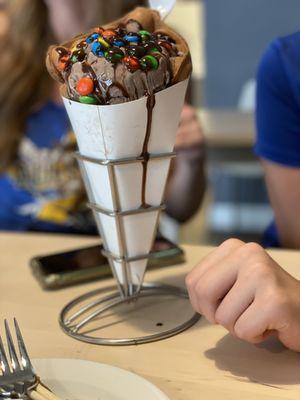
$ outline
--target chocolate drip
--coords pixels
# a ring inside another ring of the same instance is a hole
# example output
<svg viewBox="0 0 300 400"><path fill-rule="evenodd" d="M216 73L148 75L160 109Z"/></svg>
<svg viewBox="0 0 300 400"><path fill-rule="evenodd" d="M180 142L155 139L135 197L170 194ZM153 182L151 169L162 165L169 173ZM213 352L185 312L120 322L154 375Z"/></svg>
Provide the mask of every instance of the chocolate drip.
<svg viewBox="0 0 300 400"><path fill-rule="evenodd" d="M143 167L142 183L141 204L141 208L148 208L149 206L146 202L146 192L147 174L148 164L150 156L150 155L148 151L148 147L151 133L152 121L153 111L155 104L155 94L151 94L147 93L147 124L145 137L142 150L141 157L143 157L142 165Z"/></svg>

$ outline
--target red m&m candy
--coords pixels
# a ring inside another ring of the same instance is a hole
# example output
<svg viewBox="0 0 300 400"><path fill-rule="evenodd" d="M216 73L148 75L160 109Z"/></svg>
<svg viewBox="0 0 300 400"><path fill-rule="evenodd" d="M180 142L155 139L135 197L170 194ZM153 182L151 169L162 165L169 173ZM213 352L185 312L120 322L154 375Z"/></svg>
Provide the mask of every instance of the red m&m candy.
<svg viewBox="0 0 300 400"><path fill-rule="evenodd" d="M132 56L125 56L122 61L131 72L133 72L139 69L140 68L140 64L139 61L136 57Z"/></svg>
<svg viewBox="0 0 300 400"><path fill-rule="evenodd" d="M86 96L92 93L94 89L94 85L93 80L89 77L88 76L80 79L77 83L76 87L76 91L82 96Z"/></svg>
<svg viewBox="0 0 300 400"><path fill-rule="evenodd" d="M163 47L168 51L172 51L173 47L172 48L172 44L165 40L158 40L158 44L162 47Z"/></svg>

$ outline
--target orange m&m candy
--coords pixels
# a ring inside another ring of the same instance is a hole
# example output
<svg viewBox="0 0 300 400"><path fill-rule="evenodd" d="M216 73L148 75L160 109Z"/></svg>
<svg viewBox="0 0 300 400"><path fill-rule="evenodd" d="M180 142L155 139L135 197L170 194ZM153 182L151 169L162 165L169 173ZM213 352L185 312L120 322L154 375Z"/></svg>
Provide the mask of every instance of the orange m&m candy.
<svg viewBox="0 0 300 400"><path fill-rule="evenodd" d="M77 83L76 87L76 91L82 96L86 96L92 93L94 89L94 85L93 80L89 77L88 76L80 79Z"/></svg>
<svg viewBox="0 0 300 400"><path fill-rule="evenodd" d="M113 30L105 30L102 32L102 36L105 40L109 40L109 39L117 36L117 32L116 32Z"/></svg>

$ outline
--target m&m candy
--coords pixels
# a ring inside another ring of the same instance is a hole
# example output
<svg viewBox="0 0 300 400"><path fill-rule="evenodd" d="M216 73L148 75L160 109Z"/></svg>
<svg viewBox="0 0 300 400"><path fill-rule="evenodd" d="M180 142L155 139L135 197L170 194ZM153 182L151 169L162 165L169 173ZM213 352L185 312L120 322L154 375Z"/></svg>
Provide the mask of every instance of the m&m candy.
<svg viewBox="0 0 300 400"><path fill-rule="evenodd" d="M113 30L105 30L102 32L102 36L105 40L109 40L113 38L114 37L118 36L117 32Z"/></svg>
<svg viewBox="0 0 300 400"><path fill-rule="evenodd" d="M96 40L99 36L99 33L92 33L91 35L86 38L86 43L90 44Z"/></svg>
<svg viewBox="0 0 300 400"><path fill-rule="evenodd" d="M86 96L92 93L94 89L94 83L92 79L88 76L84 77L82 77L77 83L76 87L76 91L82 96Z"/></svg>
<svg viewBox="0 0 300 400"><path fill-rule="evenodd" d="M87 44L86 41L82 41L78 43L77 42L76 46L78 49L82 49L86 48Z"/></svg>
<svg viewBox="0 0 300 400"><path fill-rule="evenodd" d="M104 48L109 48L110 46L108 42L106 41L105 40L105 39L100 36L99 38L98 36L98 41L102 46Z"/></svg>
<svg viewBox="0 0 300 400"><path fill-rule="evenodd" d="M132 56L127 56L123 58L123 62L128 69L129 70L132 72L133 72L139 69L140 68L140 64L138 59L136 57Z"/></svg>
<svg viewBox="0 0 300 400"><path fill-rule="evenodd" d="M118 38L114 38L112 42L112 45L118 47L124 47L125 45L125 41L121 40L123 39Z"/></svg>
<svg viewBox="0 0 300 400"><path fill-rule="evenodd" d="M103 51L101 50L102 48L101 44L97 41L98 42L94 42L91 47L91 50L93 54L99 57L104 55Z"/></svg>
<svg viewBox="0 0 300 400"><path fill-rule="evenodd" d="M157 69L159 65L158 61L154 56L150 55L145 55L140 61L141 67L145 70Z"/></svg>
<svg viewBox="0 0 300 400"><path fill-rule="evenodd" d="M162 49L158 44L158 43L154 41L150 41L142 45L147 53L156 52L161 52L162 50Z"/></svg>
<svg viewBox="0 0 300 400"><path fill-rule="evenodd" d="M80 96L79 99L80 102L86 104L98 104L98 102L96 98L92 96Z"/></svg>
<svg viewBox="0 0 300 400"><path fill-rule="evenodd" d="M84 60L86 55L83 49L80 49L73 51L71 58L72 63L78 62L78 61L80 62Z"/></svg>
<svg viewBox="0 0 300 400"><path fill-rule="evenodd" d="M128 42L134 42L136 43L140 41L141 37L140 38L139 34L133 32L129 32L122 38Z"/></svg>
<svg viewBox="0 0 300 400"><path fill-rule="evenodd" d="M148 31L144 30L140 30L138 33L140 36L142 40L142 41L146 41L150 39L151 35Z"/></svg>
<svg viewBox="0 0 300 400"><path fill-rule="evenodd" d="M126 51L127 55L134 56L138 58L140 58L146 55L146 51L144 47L139 45L137 45L133 44L135 45L130 45L126 47Z"/></svg>
<svg viewBox="0 0 300 400"><path fill-rule="evenodd" d="M163 47L168 51L172 51L173 49L172 44L165 40L159 40L158 43L159 46Z"/></svg>
<svg viewBox="0 0 300 400"><path fill-rule="evenodd" d="M113 48L108 49L105 55L106 59L111 62L113 63L117 63L118 62L124 57L124 53L123 52L120 48L116 47L111 47Z"/></svg>
<svg viewBox="0 0 300 400"><path fill-rule="evenodd" d="M165 34L161 33L155 33L154 36L155 36L157 40L158 39L162 40L167 41L170 43L176 44L174 43L176 43L174 39L173 39L169 36Z"/></svg>

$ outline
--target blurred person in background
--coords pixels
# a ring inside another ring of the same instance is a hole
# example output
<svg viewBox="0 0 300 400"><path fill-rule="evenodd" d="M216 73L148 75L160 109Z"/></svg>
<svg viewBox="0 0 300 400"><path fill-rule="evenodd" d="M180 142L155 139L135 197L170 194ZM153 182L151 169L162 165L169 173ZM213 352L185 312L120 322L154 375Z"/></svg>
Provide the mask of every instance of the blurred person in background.
<svg viewBox="0 0 300 400"><path fill-rule="evenodd" d="M49 76L45 67L45 55L49 44L65 41L78 33L110 21L131 10L139 2L110 0L109 6L100 0L0 0L0 46L1 50L0 75L0 230L34 230L79 233L96 233L94 222L85 205L85 195L77 166L72 155L76 147L75 139L70 127L66 112L60 98L58 88ZM191 107L185 105L178 131L176 148L178 157L172 166L167 188L167 213L180 222L184 222L194 214L200 205L204 189L203 154L203 139L195 112Z"/></svg>
<svg viewBox="0 0 300 400"><path fill-rule="evenodd" d="M300 249L300 45L300 31L291 35L274 40L265 52L259 65L257 77L257 103L256 108L257 138L255 148L256 154L261 158L270 199L275 217L275 221L266 232L265 245L276 247L280 246L289 248Z"/></svg>
<svg viewBox="0 0 300 400"><path fill-rule="evenodd" d="M225 242L200 262L189 274L186 279L191 302L195 310L202 314L212 323L221 324L234 336L252 343L259 343L274 334L289 348L300 352L300 281L291 276L274 261L262 247L255 243L245 243L236 239L231 239ZM265 245L270 246L279 246L300 249L300 31L291 35L274 40L265 52L259 65L257 77L257 97L256 108L257 136L255 152L261 159L265 174L268 189L276 220L267 231Z"/></svg>

